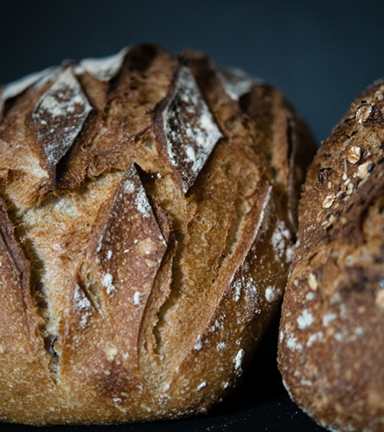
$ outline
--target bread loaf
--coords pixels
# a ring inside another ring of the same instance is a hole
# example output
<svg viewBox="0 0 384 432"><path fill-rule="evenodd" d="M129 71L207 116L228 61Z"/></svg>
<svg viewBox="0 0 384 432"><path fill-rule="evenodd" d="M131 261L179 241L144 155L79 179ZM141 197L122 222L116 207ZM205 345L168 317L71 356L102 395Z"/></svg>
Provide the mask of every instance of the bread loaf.
<svg viewBox="0 0 384 432"><path fill-rule="evenodd" d="M279 367L292 398L306 413L319 423L332 430L347 431L384 431L384 253L384 105L383 101L384 81L377 82L359 97L329 138L322 145L309 170L299 208L299 221L298 242L283 304L279 350Z"/></svg>
<svg viewBox="0 0 384 432"><path fill-rule="evenodd" d="M182 417L203 412L230 392L238 382L282 296L293 249L296 215L297 189L314 148L313 139L304 123L276 90L236 69L219 68L202 55L188 51L175 58L156 46L140 45L103 59L86 59L78 63L67 62L3 87L0 98L0 421L37 425L56 424L107 424Z"/></svg>

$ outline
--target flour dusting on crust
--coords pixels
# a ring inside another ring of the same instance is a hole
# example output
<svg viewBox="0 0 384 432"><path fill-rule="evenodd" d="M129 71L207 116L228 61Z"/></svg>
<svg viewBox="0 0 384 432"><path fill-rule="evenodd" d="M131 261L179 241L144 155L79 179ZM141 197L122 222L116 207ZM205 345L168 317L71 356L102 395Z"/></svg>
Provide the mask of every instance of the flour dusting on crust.
<svg viewBox="0 0 384 432"><path fill-rule="evenodd" d="M58 163L72 145L82 128L92 108L81 88L71 68L67 68L53 85L41 98L36 105L32 115L38 138L44 150L48 166L53 167Z"/></svg>
<svg viewBox="0 0 384 432"><path fill-rule="evenodd" d="M163 127L165 132L168 155L172 164L178 169L183 183L183 191L187 192L194 182L217 142L222 136L220 131L208 107L204 101L199 90L196 82L190 70L187 66L181 66L177 74L172 95L167 106L162 113Z"/></svg>
<svg viewBox="0 0 384 432"><path fill-rule="evenodd" d="M22 78L7 85L1 95L0 100L0 114L4 107L5 102L10 99L19 95L36 83L42 79L47 77L57 69L56 67L50 67L38 72L32 73Z"/></svg>
<svg viewBox="0 0 384 432"><path fill-rule="evenodd" d="M237 354L233 362L235 363L235 370L238 370L240 367L245 354L245 351L242 349L240 349Z"/></svg>
<svg viewBox="0 0 384 432"><path fill-rule="evenodd" d="M286 226L284 221L279 221L273 234L271 239L272 245L275 251L276 257L282 258L285 252L287 261L292 261L293 249L289 245L289 241L291 236L290 232Z"/></svg>
<svg viewBox="0 0 384 432"><path fill-rule="evenodd" d="M74 299L74 307L75 309L81 316L80 326L83 327L87 324L88 318L91 314L92 305L78 285L76 283L75 287L73 301Z"/></svg>
<svg viewBox="0 0 384 432"><path fill-rule="evenodd" d="M263 82L261 79L252 77L248 74L242 70L238 68L232 68L220 66L216 68L217 75L227 94L234 100L238 100L242 96L250 91L254 84L258 84Z"/></svg>
<svg viewBox="0 0 384 432"><path fill-rule="evenodd" d="M85 71L87 72L100 81L108 82L117 75L121 68L124 60L129 50L129 47L125 47L120 51L116 54L109 56L101 58L87 58L82 60L77 68L75 69L75 73L79 74Z"/></svg>

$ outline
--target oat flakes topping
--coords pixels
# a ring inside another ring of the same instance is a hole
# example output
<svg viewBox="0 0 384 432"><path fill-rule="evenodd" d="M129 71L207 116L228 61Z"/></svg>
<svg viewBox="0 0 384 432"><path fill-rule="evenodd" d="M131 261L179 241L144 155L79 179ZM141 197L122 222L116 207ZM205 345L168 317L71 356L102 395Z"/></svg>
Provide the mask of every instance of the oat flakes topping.
<svg viewBox="0 0 384 432"><path fill-rule="evenodd" d="M322 203L323 208L330 208L333 204L335 200L335 196L329 195L324 199L323 204Z"/></svg>
<svg viewBox="0 0 384 432"><path fill-rule="evenodd" d="M355 164L360 160L361 156L361 148L356 146L354 146L350 148L347 158L350 163Z"/></svg>
<svg viewBox="0 0 384 432"><path fill-rule="evenodd" d="M356 112L356 118L357 122L361 124L365 122L369 117L372 111L372 106L368 105L363 105L359 107Z"/></svg>
<svg viewBox="0 0 384 432"><path fill-rule="evenodd" d="M370 165L371 167L371 163L369 160L358 167L358 176L363 179L364 178L368 175L369 169Z"/></svg>

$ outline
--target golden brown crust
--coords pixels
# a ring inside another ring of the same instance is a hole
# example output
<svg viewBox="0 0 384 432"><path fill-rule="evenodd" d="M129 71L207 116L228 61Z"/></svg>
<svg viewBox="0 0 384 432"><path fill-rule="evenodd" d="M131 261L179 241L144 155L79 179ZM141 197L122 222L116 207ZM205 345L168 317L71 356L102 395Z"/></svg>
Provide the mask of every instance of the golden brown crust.
<svg viewBox="0 0 384 432"><path fill-rule="evenodd" d="M363 93L333 132L329 139L324 142L309 170L300 204L298 240L301 244L297 247L284 301L279 350L279 365L287 388L298 405L318 422L329 428L344 431L382 431L384 414L383 335L384 324L383 301L384 284L383 261L384 244L383 193L384 132L382 115L384 86L379 82Z"/></svg>
<svg viewBox="0 0 384 432"><path fill-rule="evenodd" d="M0 177L1 255L5 260L0 270L0 282L8 296L0 300L0 384L0 420L33 424L107 424L181 417L205 411L235 387L282 296L292 252L294 225L287 215L288 206L293 216L297 191L289 185L298 180L306 163L296 163L298 153L313 154L313 138L294 133L297 117L279 93L268 86L267 95L262 91L263 85L239 72L222 71L200 54L188 52L175 59L156 46L142 45L127 49L107 59L84 59L79 65L68 64L7 87L2 93L0 135ZM260 120L257 106L269 103L268 95L273 99L267 123ZM10 331L10 316L21 331ZM16 346L27 354L15 356ZM264 154L272 146L272 160ZM291 145L292 136L297 137L297 145ZM254 108L248 111L245 100Z"/></svg>

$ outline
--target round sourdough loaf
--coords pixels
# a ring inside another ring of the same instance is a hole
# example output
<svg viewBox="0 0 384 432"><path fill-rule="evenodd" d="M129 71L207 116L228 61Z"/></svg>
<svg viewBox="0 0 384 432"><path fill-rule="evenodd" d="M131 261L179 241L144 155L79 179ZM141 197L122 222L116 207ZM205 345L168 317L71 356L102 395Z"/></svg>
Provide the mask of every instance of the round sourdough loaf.
<svg viewBox="0 0 384 432"><path fill-rule="evenodd" d="M172 418L203 413L235 387L282 296L293 251L298 190L305 166L314 152L313 137L279 92L239 70L217 67L201 54L189 52L174 58L156 46L140 45L103 59L85 59L77 64L69 62L26 77L1 89L0 100L0 421L38 425L51 424L106 424Z"/></svg>
<svg viewBox="0 0 384 432"><path fill-rule="evenodd" d="M295 402L316 421L331 430L348 431L384 431L384 105L383 100L384 80L375 83L360 96L327 141L323 143L309 170L299 208L299 221L298 242L283 304L279 350L279 366L287 388Z"/></svg>

